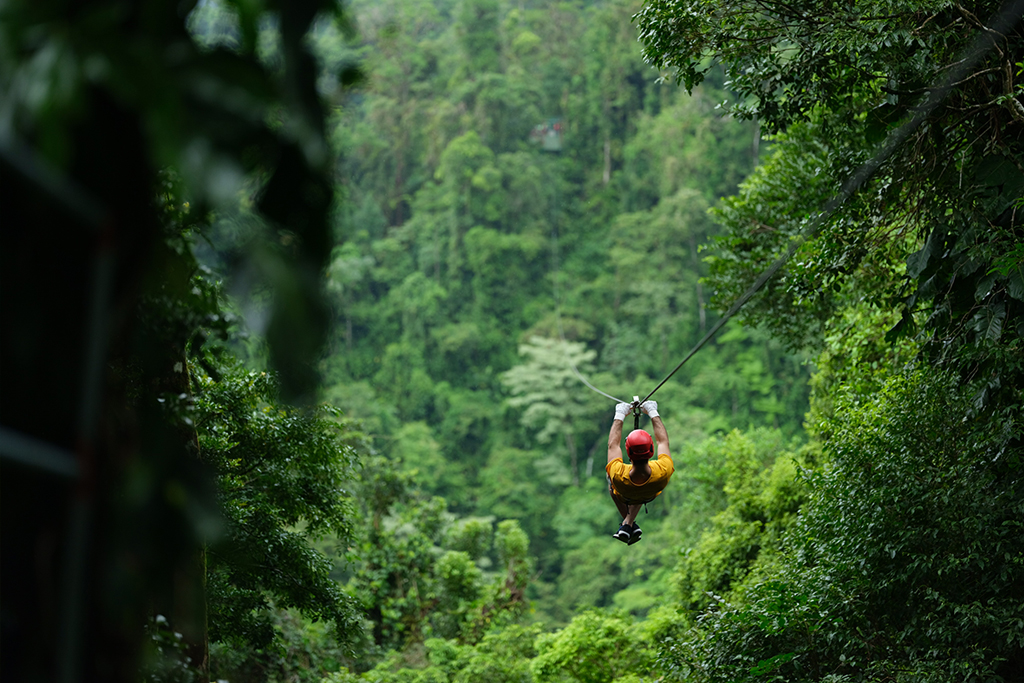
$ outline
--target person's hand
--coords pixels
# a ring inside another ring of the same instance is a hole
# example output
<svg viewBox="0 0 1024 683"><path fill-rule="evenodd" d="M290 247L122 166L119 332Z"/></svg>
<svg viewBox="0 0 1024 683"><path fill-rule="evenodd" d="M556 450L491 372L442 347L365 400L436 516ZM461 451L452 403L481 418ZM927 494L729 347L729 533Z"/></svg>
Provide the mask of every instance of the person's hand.
<svg viewBox="0 0 1024 683"><path fill-rule="evenodd" d="M615 413L614 420L624 421L625 417L632 409L632 405L628 403L622 402L616 405L615 409Z"/></svg>
<svg viewBox="0 0 1024 683"><path fill-rule="evenodd" d="M659 417L659 413L657 407L657 402L652 400L647 400L641 404L641 410L651 418Z"/></svg>

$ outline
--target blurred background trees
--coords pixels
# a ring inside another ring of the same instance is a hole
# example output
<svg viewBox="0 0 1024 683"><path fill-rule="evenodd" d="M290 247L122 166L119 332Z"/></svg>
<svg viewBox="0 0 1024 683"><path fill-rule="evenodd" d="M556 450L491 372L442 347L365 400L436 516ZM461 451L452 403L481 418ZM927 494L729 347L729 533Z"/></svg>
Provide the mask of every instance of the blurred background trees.
<svg viewBox="0 0 1024 683"><path fill-rule="evenodd" d="M343 22L345 17L333 3L224 6L236 18L233 44L201 48L187 30L190 3L154 2L5 3L0 74L4 92L0 133L5 246L0 267L5 324L0 415L5 437L3 469L3 676L12 680L136 679L147 615L164 614L186 638L193 665L206 671L202 540L213 537L219 517L210 470L203 465L190 409L192 388L186 360L209 339L229 334L230 323L219 307L216 289L202 274L191 247L215 209L235 204L247 186L257 192L250 203L250 250L235 261L276 294L265 328L270 356L287 399L310 396L316 387L315 361L326 331L327 316L318 276L329 256L334 182L319 87L327 84L304 40L314 21ZM258 57L258 25L268 9L277 13L277 53L272 61ZM334 84L351 80L353 71L334 69Z"/></svg>

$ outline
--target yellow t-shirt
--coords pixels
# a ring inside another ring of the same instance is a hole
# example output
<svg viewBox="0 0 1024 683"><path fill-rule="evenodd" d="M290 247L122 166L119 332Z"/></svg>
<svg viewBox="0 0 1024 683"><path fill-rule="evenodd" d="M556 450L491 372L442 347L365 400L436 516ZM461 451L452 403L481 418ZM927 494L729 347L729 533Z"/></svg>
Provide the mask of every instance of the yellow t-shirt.
<svg viewBox="0 0 1024 683"><path fill-rule="evenodd" d="M640 502L653 500L667 485L674 471L674 467L671 457L666 454L660 454L656 460L652 459L649 463L652 473L646 482L639 484L632 482L629 476L631 465L626 465L620 457L609 462L606 466L606 471L614 491L627 501Z"/></svg>

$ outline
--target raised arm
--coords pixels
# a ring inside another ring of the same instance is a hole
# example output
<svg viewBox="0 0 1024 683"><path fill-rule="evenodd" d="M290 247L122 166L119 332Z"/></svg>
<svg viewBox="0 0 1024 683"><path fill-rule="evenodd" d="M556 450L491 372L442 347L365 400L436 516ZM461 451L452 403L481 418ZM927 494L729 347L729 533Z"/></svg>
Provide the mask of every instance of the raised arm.
<svg viewBox="0 0 1024 683"><path fill-rule="evenodd" d="M652 417L651 423L653 427L654 435L657 445L657 454L671 457L669 442L667 431L660 416Z"/></svg>
<svg viewBox="0 0 1024 683"><path fill-rule="evenodd" d="M659 456L663 454L671 457L668 434L666 429L657 409L657 402L649 400L642 404L641 408L651 419L655 439L657 446L657 453Z"/></svg>
<svg viewBox="0 0 1024 683"><path fill-rule="evenodd" d="M616 404L615 415L609 434L608 447L607 462L622 458L621 442L622 436L623 421L630 408L630 404L624 403Z"/></svg>

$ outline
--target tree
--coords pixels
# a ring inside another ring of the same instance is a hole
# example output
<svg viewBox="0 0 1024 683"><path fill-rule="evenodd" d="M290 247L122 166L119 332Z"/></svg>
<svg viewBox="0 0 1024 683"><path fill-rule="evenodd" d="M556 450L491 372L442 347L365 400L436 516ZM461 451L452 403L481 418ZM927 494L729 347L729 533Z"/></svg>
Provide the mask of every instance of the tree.
<svg viewBox="0 0 1024 683"><path fill-rule="evenodd" d="M528 428L538 430L535 437L540 444L547 444L557 435L563 436L570 459L570 470L573 486L579 486L579 475L577 463L576 432L581 428L578 423L594 415L596 406L589 396L581 392L580 383L573 371L573 367L589 373L589 363L597 354L580 343L554 341L534 336L520 348L520 354L527 357L527 362L511 369L502 376L502 381L512 395L508 400L509 405L523 409L521 423Z"/></svg>
<svg viewBox="0 0 1024 683"><path fill-rule="evenodd" d="M798 11L786 3L720 6L711 0L676 3L650 2L637 16L648 59L658 66L676 68L678 78L690 89L704 78L710 63L722 63L740 100L731 109L740 116L757 117L771 131L788 130L770 168L756 175L720 215L730 234L723 243L728 261L714 278L724 292L734 294L807 227L857 168L878 168L862 190L826 219L769 291L746 310L748 320L763 320L800 345L800 319L818 322L832 316L839 298L864 296L858 285L867 285L873 299L903 312L890 337L913 335L919 327L931 341L925 351L935 360L959 363L966 373L991 375L982 403L1007 399L998 388L1021 372L1010 350L1021 344L1018 329L1024 293L1020 272L1018 203L1024 185L1021 86L1014 83L1015 64L1024 54L1024 37L1016 14L992 1L967 6L910 1L894 3L882 14L871 3L819 4ZM910 118L918 106L922 115L900 133L906 141L889 149L880 145L885 135ZM948 70L957 68L955 83L944 85Z"/></svg>
<svg viewBox="0 0 1024 683"><path fill-rule="evenodd" d="M691 681L755 680L767 672L794 681L816 681L827 675L883 680L911 675L915 680L942 681L952 677L1015 678L1024 659L1024 635L1019 619L1024 600L1020 587L1019 517L1024 501L1018 486L1021 452L1019 423L1013 418L994 421L963 420L962 416L972 401L970 388L958 387L956 377L918 371L893 378L872 401L850 395L831 420L833 437L823 445L828 466L808 476L808 499L770 573L753 574L745 587L703 615L696 630L663 645L660 662L672 679Z"/></svg>
<svg viewBox="0 0 1024 683"><path fill-rule="evenodd" d="M525 607L525 590L532 566L528 556L529 539L514 520L503 520L495 526L493 518L453 519L441 497L424 498L411 491L411 477L382 458L366 458L363 465L359 491L363 519L356 537L356 548L348 583L351 593L359 598L372 626L373 655L394 651L412 660L427 638L435 635L475 643L494 622L518 617Z"/></svg>
<svg viewBox="0 0 1024 683"><path fill-rule="evenodd" d="M637 637L636 627L629 618L589 611L575 617L570 624L557 633L540 635L536 645L538 654L531 664L531 671L539 683L569 679L581 683L608 683L630 674L642 675L648 672L650 665L649 653L642 639Z"/></svg>
<svg viewBox="0 0 1024 683"><path fill-rule="evenodd" d="M271 606L283 609L296 608L312 619L332 622L341 639L356 626L355 604L330 577L331 563L309 544L330 533L342 548L351 544L352 509L351 488L354 449L344 441L345 431L337 411L324 407L301 410L280 403L278 386L274 376L229 365L216 368L220 376L216 380L198 365L192 366L195 382L195 423L199 434L200 458L216 472L219 502L225 518L225 536L210 546L208 561L210 639L270 652L280 636L274 632L269 613Z"/></svg>
<svg viewBox="0 0 1024 683"><path fill-rule="evenodd" d="M471 651L458 659L459 668L452 679L455 683L471 683L482 680L493 681L497 683L519 683L530 680L530 660L537 654L534 645L539 629L535 626L522 626L513 624L492 629L485 634L481 641L474 646Z"/></svg>
<svg viewBox="0 0 1024 683"><path fill-rule="evenodd" d="M1020 448L1021 315L1024 290L1018 283L1021 190L1024 184L1019 68L1024 46L1019 5L896 2L879 13L877 4L819 2L797 8L786 3L655 2L637 14L648 59L675 72L687 88L701 81L716 62L726 71L739 100L730 107L738 116L755 117L776 136L772 157L715 214L726 230L710 280L726 300L735 297L779 254L800 246L781 272L743 312L792 346L825 350L815 390L812 431L821 441L824 465L810 476L810 495L784 543L782 558L751 573L749 581L704 615L692 634L664 645L663 663L674 678L689 680L752 680L765 674L793 680L820 680L823 676L941 680L953 677L1001 677L1020 666L1019 640L990 645L985 628L1013 629L997 604L1016 604L1020 596L1001 579L1015 574L1019 564L999 534L964 531L991 511L985 528L1006 530L1000 513L1019 504L1005 483L1019 477L1019 463L1002 459ZM919 351L919 372L904 374L895 366Z"/></svg>
<svg viewBox="0 0 1024 683"><path fill-rule="evenodd" d="M804 499L801 483L796 477L796 455L783 449L778 433L758 430L748 434L733 431L722 439L719 447L724 453L726 478L722 489L728 499L728 507L710 519L710 524L693 546L685 549L675 577L683 608L693 613L700 613L734 589L739 589L749 574L760 565L768 565L781 548L784 535L792 525ZM802 459L802 467L811 464Z"/></svg>
<svg viewBox="0 0 1024 683"><path fill-rule="evenodd" d="M499 16L499 5L497 0L462 0L458 14L457 30L463 50L467 59L468 72L467 76L471 78L487 72L497 71L499 67L499 57L498 48L501 42L498 38Z"/></svg>
<svg viewBox="0 0 1024 683"><path fill-rule="evenodd" d="M443 493L455 498L465 497L466 489L465 476L459 463L453 462L446 458L435 438L433 430L424 422L407 422L402 425L395 434L392 452L395 458L400 459L404 468L410 471L417 486L422 487L424 491L432 495L439 495Z"/></svg>
<svg viewBox="0 0 1024 683"><path fill-rule="evenodd" d="M556 508L557 500L555 493L559 486L541 477L537 464L543 453L498 445L489 454L484 465L478 473L475 494L478 514L491 514L504 519L516 519L535 545L552 542L551 516ZM534 552L540 552L536 546Z"/></svg>

